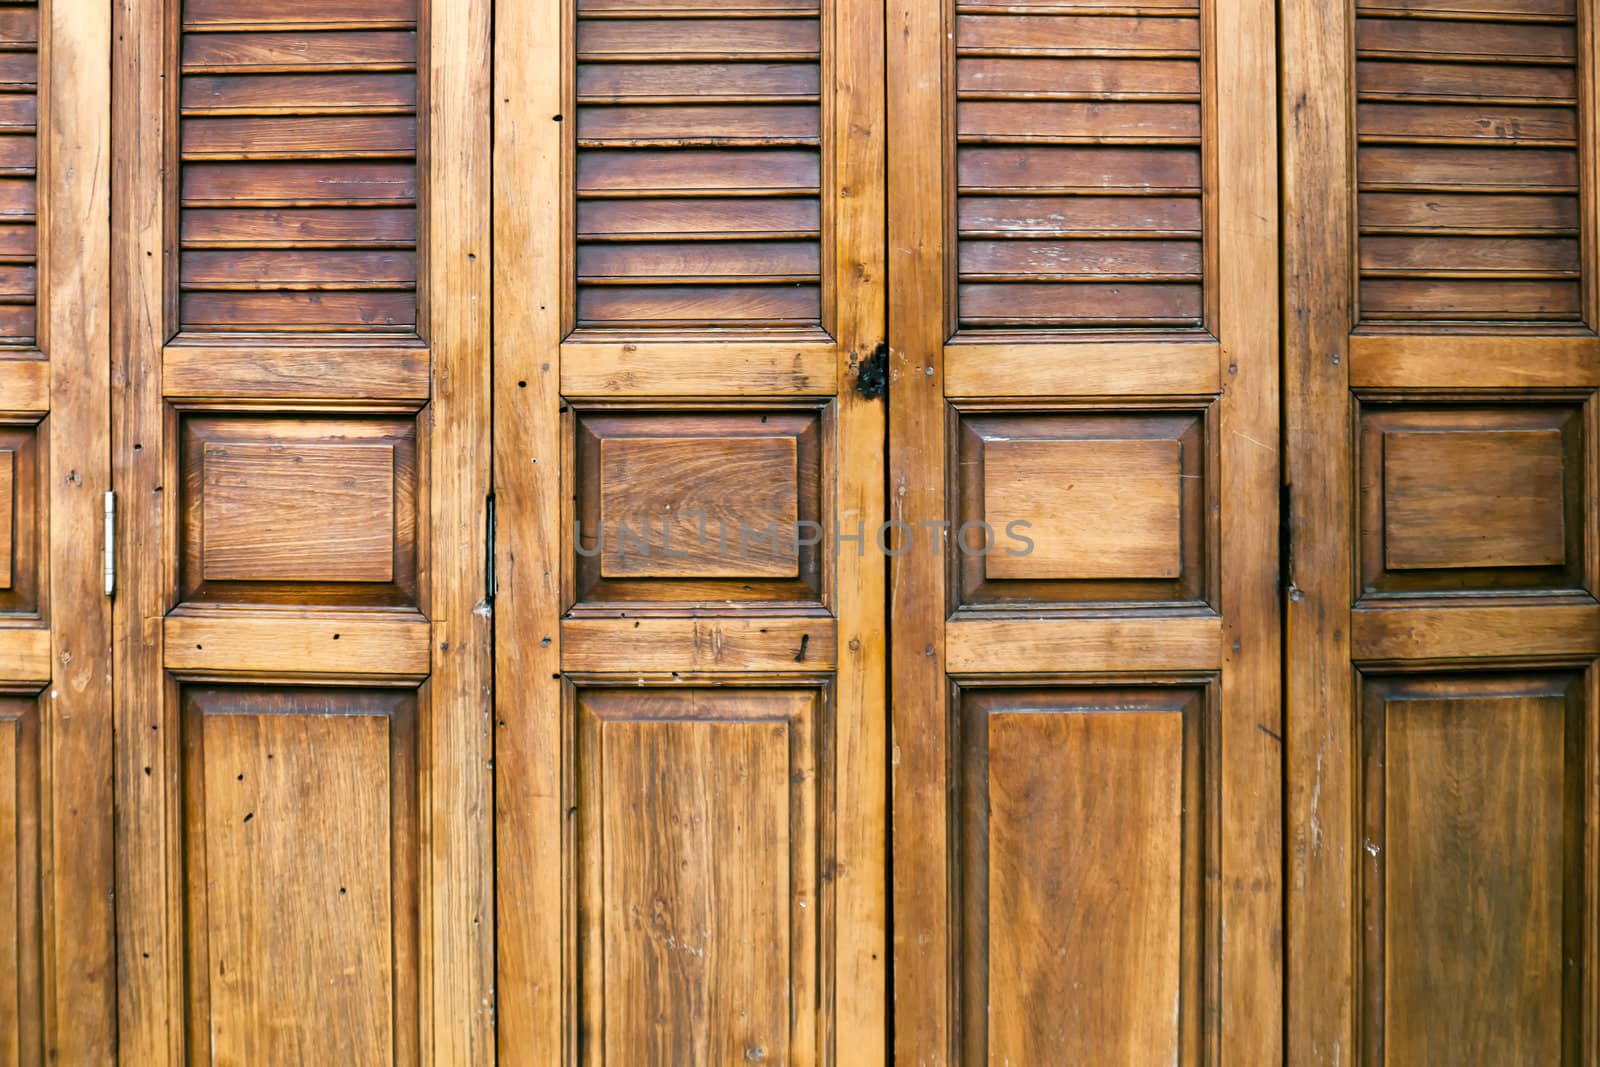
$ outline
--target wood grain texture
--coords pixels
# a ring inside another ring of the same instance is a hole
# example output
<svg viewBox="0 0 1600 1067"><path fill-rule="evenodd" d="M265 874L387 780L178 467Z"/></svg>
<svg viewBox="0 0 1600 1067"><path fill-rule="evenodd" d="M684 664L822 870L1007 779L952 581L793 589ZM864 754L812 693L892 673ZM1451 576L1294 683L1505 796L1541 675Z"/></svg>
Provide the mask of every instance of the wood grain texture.
<svg viewBox="0 0 1600 1067"><path fill-rule="evenodd" d="M277 348L168 345L163 352L163 391L168 398L191 399L222 397L287 400L304 400L336 394L363 400L423 400L429 393L429 353L425 347L383 348L359 347L295 347Z"/></svg>
<svg viewBox="0 0 1600 1067"><path fill-rule="evenodd" d="M43 978L46 929L41 897L44 795L41 789L41 743L38 695L10 687L0 694L0 858L0 898L7 902L6 918L0 925L0 1063L13 1067L44 1061L47 1036L46 1019L60 1010L47 1004L48 991Z"/></svg>
<svg viewBox="0 0 1600 1067"><path fill-rule="evenodd" d="M813 1062L817 1054L820 981L815 958L819 915L831 895L818 880L818 858L832 851L820 829L827 817L819 802L828 786L817 695L804 690L716 689L579 690L576 701L573 801L577 809L576 850L580 1025L579 1054L586 1062L627 1063Z"/></svg>
<svg viewBox="0 0 1600 1067"><path fill-rule="evenodd" d="M418 45L416 4L390 9L367 2L331 8L257 10L214 0L187 0L180 34L178 148L181 156L177 272L180 328L188 331L369 332L413 334L418 330L419 235L417 231ZM371 180L363 183L356 171L364 166Z"/></svg>
<svg viewBox="0 0 1600 1067"><path fill-rule="evenodd" d="M1584 1020L1580 1005L1581 920L1593 882L1583 871L1583 768L1590 757L1583 740L1587 710L1577 674L1531 672L1513 675L1376 676L1368 682L1363 703L1363 817L1369 846L1362 866L1367 946L1362 990L1371 1011L1364 1019L1363 1044L1370 1058L1407 1059L1440 1053L1462 1060L1514 1063L1578 1062Z"/></svg>
<svg viewBox="0 0 1600 1067"><path fill-rule="evenodd" d="M0 347L29 349L38 347L40 330L39 229L37 185L41 177L37 152L41 13L37 4L8 5L0 22L0 159L0 221ZM78 44L67 47L69 65L75 62ZM92 49L95 35L91 28L84 43ZM44 72L47 82L53 71Z"/></svg>
<svg viewBox="0 0 1600 1067"><path fill-rule="evenodd" d="M662 397L772 395L795 397L832 394L837 387L837 344L826 342L783 344L721 342L705 343L687 342L642 347L636 343L575 342L562 345L561 392L572 397Z"/></svg>
<svg viewBox="0 0 1600 1067"><path fill-rule="evenodd" d="M630 672L663 672L831 670L838 666L837 627L832 620L781 617L759 618L570 618L561 622L561 664L567 673L604 672L625 665Z"/></svg>
<svg viewBox="0 0 1600 1067"><path fill-rule="evenodd" d="M995 398L1010 395L1019 381L1031 382L1040 393L1052 395L1195 395L1216 393L1220 385L1216 343L1203 341L1172 344L1138 342L1010 345L952 344L945 346L945 387L950 397Z"/></svg>
<svg viewBox="0 0 1600 1067"><path fill-rule="evenodd" d="M430 625L413 619L324 619L256 617L236 618L172 615L163 622L166 645L166 669L205 675L220 673L360 677L391 675L414 678L428 674Z"/></svg>

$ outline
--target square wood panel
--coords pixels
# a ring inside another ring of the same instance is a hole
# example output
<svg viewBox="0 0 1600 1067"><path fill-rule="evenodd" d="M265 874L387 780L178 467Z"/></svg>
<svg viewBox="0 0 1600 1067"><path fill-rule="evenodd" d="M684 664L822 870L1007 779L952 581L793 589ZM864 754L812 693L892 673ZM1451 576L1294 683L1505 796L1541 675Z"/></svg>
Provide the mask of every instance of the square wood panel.
<svg viewBox="0 0 1600 1067"><path fill-rule="evenodd" d="M1024 410L961 410L955 413L951 529L957 607L1014 605L1076 607L1092 604L1203 602L1207 599L1207 437L1203 409L1107 410L1103 408Z"/></svg>
<svg viewBox="0 0 1600 1067"><path fill-rule="evenodd" d="M42 608L44 529L45 514L41 481L42 437L37 421L0 421L0 616L38 617Z"/></svg>
<svg viewBox="0 0 1600 1067"><path fill-rule="evenodd" d="M1508 405L1363 405L1360 436L1361 502L1361 573L1367 594L1526 590L1572 591L1584 588L1585 433L1581 408L1575 404Z"/></svg>
<svg viewBox="0 0 1600 1067"><path fill-rule="evenodd" d="M578 997L580 1061L611 1064L809 1063L819 1061L819 1008L827 982L821 968L822 919L829 906L820 872L832 853L823 831L831 822L830 730L823 693L813 688L630 688L578 688L575 692L574 792L569 801L576 811Z"/></svg>
<svg viewBox="0 0 1600 1067"><path fill-rule="evenodd" d="M1213 937L1201 895L1202 875L1216 842L1205 823L1213 814L1216 787L1205 689L1198 687L1039 686L1027 688L962 688L957 695L957 844L963 1063L1199 1063L1204 947Z"/></svg>
<svg viewBox="0 0 1600 1067"><path fill-rule="evenodd" d="M412 691L201 686L183 691L183 754L189 1033L195 1057L216 1062L412 1063L418 1048L416 696ZM311 1019L329 1019L329 1025L306 1026Z"/></svg>
<svg viewBox="0 0 1600 1067"><path fill-rule="evenodd" d="M1361 696L1362 887L1364 1059L1371 1062L1528 1063L1577 1065L1580 1061L1582 969L1594 888L1585 864L1585 783L1592 760L1594 711L1586 709L1580 672L1521 672L1367 677Z"/></svg>
<svg viewBox="0 0 1600 1067"><path fill-rule="evenodd" d="M418 577L418 429L414 416L285 414L259 415L196 412L183 417L179 463L183 489L181 594L185 603L276 603L333 606L405 607L416 604Z"/></svg>
<svg viewBox="0 0 1600 1067"><path fill-rule="evenodd" d="M575 509L572 528L576 602L580 607L609 604L681 606L754 602L817 605L823 602L827 557L820 544L832 535L830 493L826 491L828 406L707 409L612 407L578 408L572 416Z"/></svg>

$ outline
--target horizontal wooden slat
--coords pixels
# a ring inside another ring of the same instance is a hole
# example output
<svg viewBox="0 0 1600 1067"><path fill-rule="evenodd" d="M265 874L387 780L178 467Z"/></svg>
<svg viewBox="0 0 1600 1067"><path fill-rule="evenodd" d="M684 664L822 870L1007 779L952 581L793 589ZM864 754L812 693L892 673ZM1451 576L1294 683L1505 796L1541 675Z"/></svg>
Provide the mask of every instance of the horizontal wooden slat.
<svg viewBox="0 0 1600 1067"><path fill-rule="evenodd" d="M1397 237L1367 236L1360 241L1360 265L1365 272L1392 271L1415 271L1575 273L1579 267L1580 246L1576 238L1439 237Z"/></svg>
<svg viewBox="0 0 1600 1067"><path fill-rule="evenodd" d="M1356 6L1359 14L1386 14L1435 16L1443 14L1468 16L1501 15L1524 18L1572 19L1575 15L1575 0L1364 0Z"/></svg>
<svg viewBox="0 0 1600 1067"><path fill-rule="evenodd" d="M950 344L944 350L944 378L946 395L953 397L1166 395L1203 396L1217 393L1220 387L1220 345L1211 341L1172 343L991 344Z"/></svg>
<svg viewBox="0 0 1600 1067"><path fill-rule="evenodd" d="M400 329L414 327L416 320L416 294L409 292L312 292L280 291L272 292L185 292L180 301L180 320L186 328L253 328L338 329L368 327Z"/></svg>
<svg viewBox="0 0 1600 1067"><path fill-rule="evenodd" d="M577 91L580 100L605 99L668 98L690 102L703 102L713 99L741 100L751 98L816 98L820 93L820 65L814 62L742 62L732 63L706 62L587 63L578 66Z"/></svg>
<svg viewBox="0 0 1600 1067"><path fill-rule="evenodd" d="M0 53L0 88L12 90L32 90L36 88L38 75L38 57L36 51Z"/></svg>
<svg viewBox="0 0 1600 1067"><path fill-rule="evenodd" d="M813 55L820 51L820 22L815 18L740 20L736 19L579 19L577 48L580 60L611 56L693 56L705 54L723 55L733 58L744 56Z"/></svg>
<svg viewBox="0 0 1600 1067"><path fill-rule="evenodd" d="M0 683L29 682L43 684L48 682L52 676L51 667L51 633L44 629L29 629L8 628L0 630Z"/></svg>
<svg viewBox="0 0 1600 1067"><path fill-rule="evenodd" d="M286 249L262 251L189 251L181 257L180 284L185 288L254 289L291 289L313 287L347 288L414 287L417 276L416 255L408 250L343 251Z"/></svg>
<svg viewBox="0 0 1600 1067"><path fill-rule="evenodd" d="M813 323L821 317L820 288L809 284L777 285L671 285L651 286L581 287L578 296L577 318L581 325L624 324L671 324L712 326L729 322L774 323Z"/></svg>
<svg viewBox="0 0 1600 1067"><path fill-rule="evenodd" d="M1074 94L1159 95L1198 95L1201 83L1198 59L1135 59L1102 57L1054 58L970 57L957 60L956 81L957 91L966 97L996 94L1040 94L1045 96Z"/></svg>
<svg viewBox="0 0 1600 1067"><path fill-rule="evenodd" d="M418 40L415 31L364 31L360 32L245 33L184 34L182 45L182 64L185 72L222 71L233 73L301 70L314 67L319 73L347 69L405 70L415 67Z"/></svg>
<svg viewBox="0 0 1600 1067"><path fill-rule="evenodd" d="M228 618L170 615L164 622L164 660L167 670L200 674L239 673L321 677L420 676L428 674L431 660L430 623L405 619L380 620L347 618Z"/></svg>
<svg viewBox="0 0 1600 1067"><path fill-rule="evenodd" d="M588 200L580 202L577 209L577 227L579 239L618 236L737 235L752 232L817 232L820 227L820 205L817 199L748 199L699 198L675 200Z"/></svg>
<svg viewBox="0 0 1600 1067"><path fill-rule="evenodd" d="M1096 51L1146 53L1181 53L1198 51L1200 38L1199 19L1184 17L1123 18L1098 15L957 15L956 22L957 47L961 53L1018 50L1064 52Z"/></svg>
<svg viewBox="0 0 1600 1067"><path fill-rule="evenodd" d="M429 350L423 346L391 347L356 346L344 347L231 347L176 344L163 348L163 395L172 398L315 399L389 399L423 401L429 396Z"/></svg>
<svg viewBox="0 0 1600 1067"><path fill-rule="evenodd" d="M50 391L50 374L49 363L43 360L15 359L0 359L0 411L11 412L44 412L49 409Z"/></svg>
<svg viewBox="0 0 1600 1067"><path fill-rule="evenodd" d="M31 304L24 305L0 305L0 343L8 343L16 345L32 345L37 335L37 308Z"/></svg>
<svg viewBox="0 0 1600 1067"><path fill-rule="evenodd" d="M814 190L820 179L820 155L816 149L797 148L793 149L696 149L674 150L634 149L596 149L579 153L576 187L582 192L674 190Z"/></svg>
<svg viewBox="0 0 1600 1067"><path fill-rule="evenodd" d="M1221 668L1221 620L1213 615L1159 618L955 619L945 625L945 663L951 674L1075 671L1211 671Z"/></svg>
<svg viewBox="0 0 1600 1067"><path fill-rule="evenodd" d="M417 167L411 162L296 161L292 162L230 163L194 163L182 167L182 197L184 206L217 206L227 208L260 204L283 206L313 206L340 203L367 205L412 205L417 197Z"/></svg>
<svg viewBox="0 0 1600 1067"><path fill-rule="evenodd" d="M1202 128L1199 103L1015 101L964 101L957 108L957 134L962 140L1037 141L1054 138L1096 141L1197 141Z"/></svg>
<svg viewBox="0 0 1600 1067"><path fill-rule="evenodd" d="M1194 276L1197 281L1202 265L1200 241L1132 240L963 240L958 247L958 268L962 275L1012 275L1025 278L1042 275L1167 276Z"/></svg>
<svg viewBox="0 0 1600 1067"><path fill-rule="evenodd" d="M1434 336L1357 334L1350 339L1350 376L1352 387L1367 389L1495 389L1600 387L1600 339L1589 337L1503 337L1459 334L1444 338Z"/></svg>
<svg viewBox="0 0 1600 1067"><path fill-rule="evenodd" d="M822 618L708 618L690 619L650 618L586 618L562 620L560 637L562 670L573 672L613 672L622 664L630 672L675 671L798 671L835 669L837 660L836 621Z"/></svg>
<svg viewBox="0 0 1600 1067"><path fill-rule="evenodd" d="M1489 100L1527 100L1545 103L1574 100L1577 92L1577 73L1571 67L1486 65L1428 62L1361 61L1357 63L1357 90L1361 98L1390 97L1421 99L1465 97Z"/></svg>
<svg viewBox="0 0 1600 1067"><path fill-rule="evenodd" d="M816 142L820 139L820 107L812 104L725 105L601 106L580 107L578 114L578 137L582 145L592 142L672 143L695 144L735 142L750 144Z"/></svg>
<svg viewBox="0 0 1600 1067"><path fill-rule="evenodd" d="M957 152L958 183L963 190L1059 189L1158 191L1198 190L1201 179L1199 151L1191 148L1079 147L1056 147L1036 146L995 148L964 147Z"/></svg>
<svg viewBox="0 0 1600 1067"><path fill-rule="evenodd" d="M180 239L185 247L304 248L366 246L412 247L417 241L417 214L414 208L221 208L184 210L181 215Z"/></svg>
<svg viewBox="0 0 1600 1067"><path fill-rule="evenodd" d="M1200 197L1134 197L1120 196L1040 197L962 196L957 201L958 227L961 233L1031 233L1070 236L1075 232L1134 234L1139 231L1200 236L1202 222Z"/></svg>
<svg viewBox="0 0 1600 1067"><path fill-rule="evenodd" d="M578 247L577 271L580 282L600 278L688 278L818 275L821 269L819 244L815 241L730 241L686 244L665 242L586 244Z"/></svg>
<svg viewBox="0 0 1600 1067"><path fill-rule="evenodd" d="M182 82L181 105L186 112L232 113L323 112L414 109L416 102L416 76L406 73L364 73L354 74L320 73L314 74L244 75L206 75L185 77Z"/></svg>
<svg viewBox="0 0 1600 1067"><path fill-rule="evenodd" d="M1579 201L1576 196L1556 195L1441 193L1369 193L1361 193L1358 199L1359 220L1364 228L1416 230L1475 230L1502 231L1547 230L1576 230L1579 224Z"/></svg>
<svg viewBox="0 0 1600 1067"><path fill-rule="evenodd" d="M1144 323L1155 325L1198 325L1202 311L1200 284L1122 282L1118 283L969 283L958 286L959 313L962 324L985 325Z"/></svg>
<svg viewBox="0 0 1600 1067"><path fill-rule="evenodd" d="M308 117L188 118L182 122L182 149L185 160L225 159L332 158L346 159L407 157L417 152L417 120L410 116L357 116L321 115Z"/></svg>
<svg viewBox="0 0 1600 1067"><path fill-rule="evenodd" d="M1576 152L1552 149L1367 146L1358 151L1358 175L1363 186L1432 186L1439 185L1525 188L1533 192L1574 187L1579 179Z"/></svg>
<svg viewBox="0 0 1600 1067"><path fill-rule="evenodd" d="M40 16L38 6L30 3L26 6L21 5L0 11L0 42L9 48L21 48L36 47L39 41Z"/></svg>
<svg viewBox="0 0 1600 1067"><path fill-rule="evenodd" d="M822 342L788 344L680 343L618 343L568 342L561 345L560 388L562 395L581 397L630 396L809 396L834 394L838 387L838 354L835 344Z"/></svg>
<svg viewBox="0 0 1600 1067"><path fill-rule="evenodd" d="M1360 304L1363 318L1469 318L1547 320L1576 320L1581 314L1581 295L1578 281L1420 279L1416 280L1365 279L1360 286Z"/></svg>
<svg viewBox="0 0 1600 1067"><path fill-rule="evenodd" d="M1576 57L1576 34L1574 26L1498 23L1490 29L1479 22L1381 18L1357 18L1354 43L1359 56L1375 56L1389 54L1459 56L1475 56L1504 62L1545 59L1571 61Z"/></svg>
<svg viewBox="0 0 1600 1067"><path fill-rule="evenodd" d="M1373 607L1356 610L1352 617L1352 655L1357 661L1432 660L1600 655L1600 605Z"/></svg>
<svg viewBox="0 0 1600 1067"><path fill-rule="evenodd" d="M1358 106L1358 126L1363 143L1383 141L1407 141L1418 143L1441 141L1496 143L1575 143L1578 134L1577 109L1485 104L1464 105L1448 104L1363 103Z"/></svg>
<svg viewBox="0 0 1600 1067"><path fill-rule="evenodd" d="M252 0L185 0L182 7L183 24L186 29L233 25L260 25L272 28L295 26L415 23L418 16L418 0L276 0L268 6Z"/></svg>

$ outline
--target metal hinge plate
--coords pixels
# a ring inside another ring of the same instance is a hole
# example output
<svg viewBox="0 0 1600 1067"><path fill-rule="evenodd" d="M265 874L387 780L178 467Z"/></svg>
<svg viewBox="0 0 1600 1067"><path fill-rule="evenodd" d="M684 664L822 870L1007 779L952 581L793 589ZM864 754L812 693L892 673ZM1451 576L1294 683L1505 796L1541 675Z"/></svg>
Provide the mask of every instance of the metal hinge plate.
<svg viewBox="0 0 1600 1067"><path fill-rule="evenodd" d="M116 500L114 491L105 491L103 499L104 529L103 546L103 568L104 592L107 597L114 595L116 579L115 566L115 536Z"/></svg>

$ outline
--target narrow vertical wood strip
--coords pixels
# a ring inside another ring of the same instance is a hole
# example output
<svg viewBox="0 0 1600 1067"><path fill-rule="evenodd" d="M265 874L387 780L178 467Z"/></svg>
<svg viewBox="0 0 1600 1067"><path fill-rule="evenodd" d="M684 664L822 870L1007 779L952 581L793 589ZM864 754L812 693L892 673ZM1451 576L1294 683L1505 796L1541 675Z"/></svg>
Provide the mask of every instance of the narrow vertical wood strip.
<svg viewBox="0 0 1600 1067"><path fill-rule="evenodd" d="M1225 110L1216 130L1218 297L1223 393L1219 400L1220 478L1224 496L1220 520L1222 615L1220 885L1217 892L1220 969L1220 1062L1269 1063L1282 1062L1281 737L1282 729L1278 557L1279 424L1277 266L1277 165L1272 92L1276 76L1276 12L1273 0L1242 0L1211 4L1217 99Z"/></svg>
<svg viewBox="0 0 1600 1067"><path fill-rule="evenodd" d="M946 134L946 4L893 0L888 4L887 109L889 136L889 271L894 280L889 307L890 383L890 465L888 518L922 534L919 522L944 519L944 410ZM893 659L891 666L893 813L893 974L896 1063L936 1065L953 1058L947 768L950 713L943 675L944 561L918 535L916 546L890 562Z"/></svg>
<svg viewBox="0 0 1600 1067"><path fill-rule="evenodd" d="M47 151L42 183L48 227L45 283L46 335L51 374L50 515L52 682L44 707L48 787L47 844L46 1031L52 1060L67 1063L109 1062L115 1057L116 1014L111 611L101 585L98 532L103 493L111 486L109 409L110 265L111 10L107 5L86 0L52 0L46 37Z"/></svg>
<svg viewBox="0 0 1600 1067"><path fill-rule="evenodd" d="M112 435L113 479L123 515L117 538L117 594L113 603L114 684L116 693L116 835L119 842L116 891L119 1000L118 1055L123 1063L178 1064L184 1060L181 926L168 902L180 900L167 800L177 765L170 755L160 620L167 606L163 551L172 517L165 488L160 352L168 321L164 282L169 243L164 165L167 125L167 0L132 0L115 6L112 104L113 171L121 179L112 188Z"/></svg>
<svg viewBox="0 0 1600 1067"><path fill-rule="evenodd" d="M564 963L562 687L559 678L562 538L560 385L564 187L562 119L568 33L561 0L500 5L496 13L494 164L495 301L494 314L494 453L497 535L495 705L497 932L498 1056L505 1065L568 1063L573 1053L565 1043L566 987L578 980Z"/></svg>
<svg viewBox="0 0 1600 1067"><path fill-rule="evenodd" d="M424 1056L438 1063L483 1063L492 1060L494 1044L494 888L490 822L493 803L490 681L493 628L485 585L487 501L490 486L491 194L490 97L491 20L488 0L436 0L428 5L427 98L428 103L426 307L432 353L430 613L434 626L433 674L427 689L431 720L424 749L431 831L424 857Z"/></svg>
<svg viewBox="0 0 1600 1067"><path fill-rule="evenodd" d="M1351 459L1344 428L1349 412L1350 246L1350 121L1343 87L1349 86L1349 13L1347 5L1314 0L1285 0L1283 7L1282 108L1285 343L1284 371L1287 479L1292 483L1290 527L1292 570L1287 576L1285 738L1287 826L1286 1051L1289 1063L1353 1062L1355 1058L1353 1007L1352 900L1352 672L1350 667Z"/></svg>
<svg viewBox="0 0 1600 1067"><path fill-rule="evenodd" d="M835 548L839 634L836 734L837 781L835 958L832 1017L835 1061L877 1065L888 1061L888 820L885 561L874 549ZM875 529L884 517L883 443L886 425L883 401L863 398L855 389L856 365L885 340L885 133L883 63L885 43L882 5L866 0L847 0L836 5L833 48L836 199L835 248L836 335L839 341L838 440L841 444L835 517L844 533Z"/></svg>

